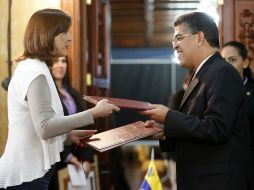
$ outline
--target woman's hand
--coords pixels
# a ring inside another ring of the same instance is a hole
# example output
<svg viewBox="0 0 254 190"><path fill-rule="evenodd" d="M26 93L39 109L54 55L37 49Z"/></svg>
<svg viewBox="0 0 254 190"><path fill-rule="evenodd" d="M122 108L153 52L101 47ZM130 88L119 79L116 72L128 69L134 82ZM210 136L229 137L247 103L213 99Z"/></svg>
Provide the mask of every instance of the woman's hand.
<svg viewBox="0 0 254 190"><path fill-rule="evenodd" d="M82 146L86 145L84 143L83 144L81 139L88 138L95 134L98 131L96 130L72 130L72 131L68 133L68 138L73 142L81 146Z"/></svg>
<svg viewBox="0 0 254 190"><path fill-rule="evenodd" d="M91 109L91 111L95 120L96 118L100 117L105 117L109 115L114 111L119 111L120 109L120 108L112 104L108 103L108 100L106 99L104 99L100 101L96 104L96 106Z"/></svg>

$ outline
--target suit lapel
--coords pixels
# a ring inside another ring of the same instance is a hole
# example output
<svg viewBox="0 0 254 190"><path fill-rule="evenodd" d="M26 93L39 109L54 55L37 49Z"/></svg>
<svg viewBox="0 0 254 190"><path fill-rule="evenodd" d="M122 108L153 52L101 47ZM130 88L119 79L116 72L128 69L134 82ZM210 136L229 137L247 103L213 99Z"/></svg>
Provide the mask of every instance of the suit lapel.
<svg viewBox="0 0 254 190"><path fill-rule="evenodd" d="M217 60L222 59L221 55L217 52L209 58L204 64L198 72L193 80L189 83L188 87L185 92L180 106L180 111L182 108L182 107L192 92L199 82L200 81L200 77L205 74L210 65L216 62Z"/></svg>
<svg viewBox="0 0 254 190"><path fill-rule="evenodd" d="M189 84L188 87L185 92L181 103L180 108L181 109L183 105L193 90L199 82L199 79L195 77Z"/></svg>

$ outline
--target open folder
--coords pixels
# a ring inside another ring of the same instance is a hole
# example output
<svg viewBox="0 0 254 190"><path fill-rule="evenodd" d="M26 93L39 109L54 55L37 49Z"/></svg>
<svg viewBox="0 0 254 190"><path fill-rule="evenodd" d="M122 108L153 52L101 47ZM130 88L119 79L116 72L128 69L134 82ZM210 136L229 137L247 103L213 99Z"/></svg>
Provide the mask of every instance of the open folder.
<svg viewBox="0 0 254 190"><path fill-rule="evenodd" d="M83 139L86 144L92 147L97 150L97 151L102 152L106 151L124 144L126 144L139 139L156 134L162 131L162 129L155 127L145 127L145 123L141 121L140 121L120 127L116 128L103 132L94 135L90 138Z"/></svg>
<svg viewBox="0 0 254 190"><path fill-rule="evenodd" d="M142 111L151 109L152 108L150 103L142 101L131 100L127 99L115 98L106 97L94 96L88 96L84 95L83 98L87 101L94 104L97 104L97 102L103 99L105 99L109 100L109 103L113 104L118 107L121 108L133 109Z"/></svg>

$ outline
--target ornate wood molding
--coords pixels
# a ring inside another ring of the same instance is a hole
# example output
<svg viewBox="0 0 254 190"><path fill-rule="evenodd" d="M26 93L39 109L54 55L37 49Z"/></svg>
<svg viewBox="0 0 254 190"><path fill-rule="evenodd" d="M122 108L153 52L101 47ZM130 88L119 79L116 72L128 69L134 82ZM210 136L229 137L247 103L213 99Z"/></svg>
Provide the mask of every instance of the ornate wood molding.
<svg viewBox="0 0 254 190"><path fill-rule="evenodd" d="M235 4L235 38L236 40L241 42L245 45L248 50L249 61L251 62L251 66L252 68L254 64L253 60L254 62L254 1L236 1Z"/></svg>

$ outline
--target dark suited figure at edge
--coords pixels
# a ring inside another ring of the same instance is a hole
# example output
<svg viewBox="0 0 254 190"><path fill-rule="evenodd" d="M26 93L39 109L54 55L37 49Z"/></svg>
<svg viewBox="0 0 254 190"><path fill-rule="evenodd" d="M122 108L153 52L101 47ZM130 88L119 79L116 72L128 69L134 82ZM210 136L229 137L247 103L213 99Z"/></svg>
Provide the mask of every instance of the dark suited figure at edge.
<svg viewBox="0 0 254 190"><path fill-rule="evenodd" d="M174 23L175 31L173 43L173 47L177 54L180 62L180 66L194 71L195 72L186 90L180 106L180 111L176 111L162 105L154 104L153 109L141 112L149 117L153 120L147 121L147 125L156 125L156 122L164 125L163 132L160 137L160 145L161 151L169 151L176 148L176 156L177 190L252 190L253 173L248 124L242 125L243 122L248 123L248 117L246 117L246 107L243 82L239 74L236 69L222 58L219 52L219 35L217 27L213 19L205 13L199 12L193 12L180 16Z"/></svg>
<svg viewBox="0 0 254 190"><path fill-rule="evenodd" d="M254 85L253 74L249 66L250 63L249 63L247 50L245 46L241 43L236 41L231 41L224 44L223 45L221 49L221 54L224 59L229 63L231 64L237 69L241 76L244 84L245 90L245 95L248 102L249 125L250 127L251 142L252 154L254 160Z"/></svg>

